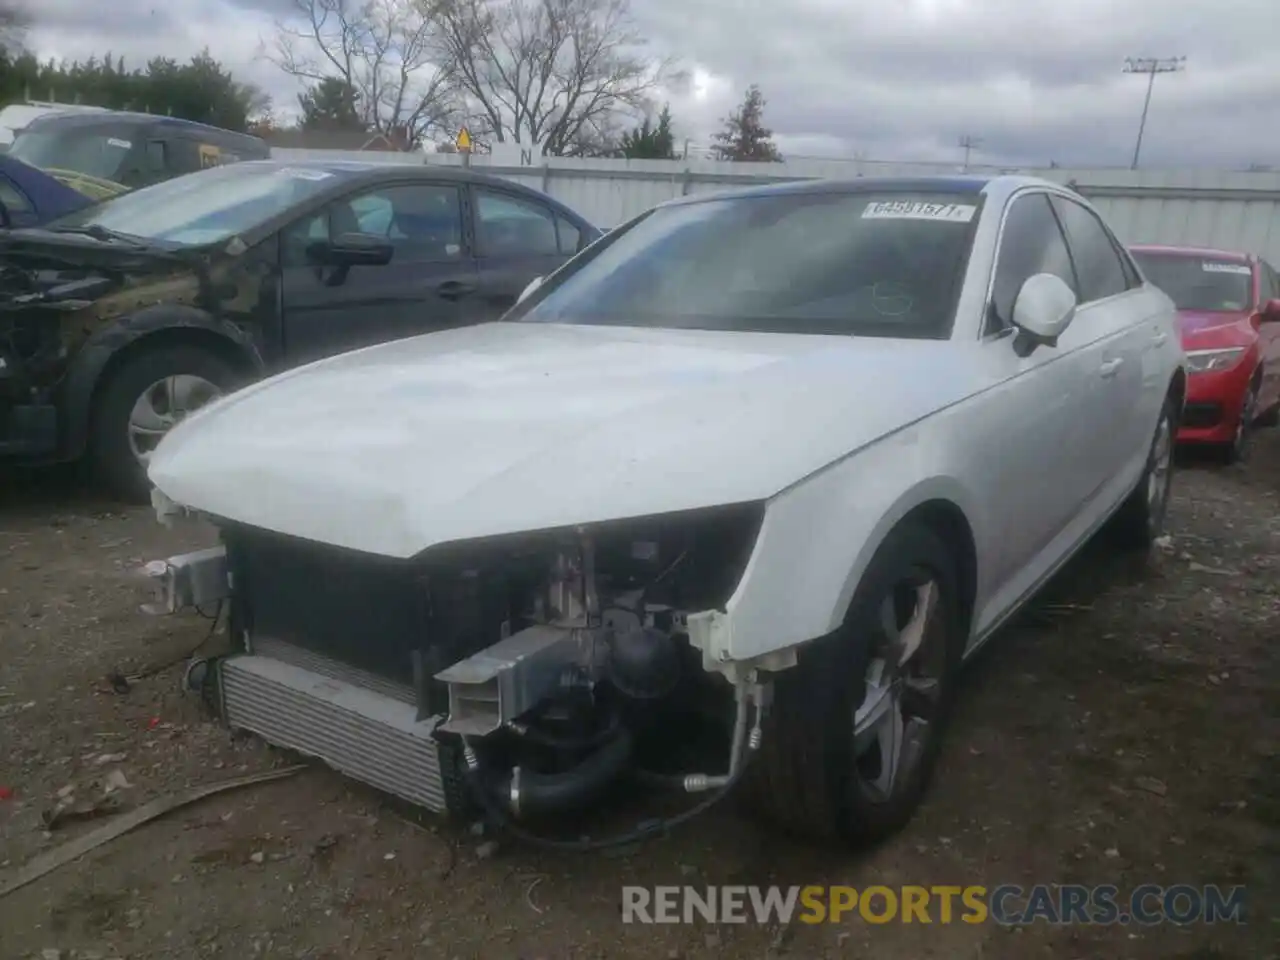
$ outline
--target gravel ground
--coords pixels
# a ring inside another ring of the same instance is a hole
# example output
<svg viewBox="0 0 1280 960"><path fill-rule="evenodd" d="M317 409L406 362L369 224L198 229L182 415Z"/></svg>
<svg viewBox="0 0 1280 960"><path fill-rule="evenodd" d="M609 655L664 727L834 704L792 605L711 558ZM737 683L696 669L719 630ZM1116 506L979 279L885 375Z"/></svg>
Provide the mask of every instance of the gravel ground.
<svg viewBox="0 0 1280 960"><path fill-rule="evenodd" d="M1188 465L1177 477L1170 538L1145 564L1118 560L1093 547L971 665L935 787L914 823L895 840L862 855L806 848L763 834L727 807L666 838L618 855L552 855L478 837L467 829L411 820L376 795L324 769L209 799L139 828L0 900L0 958L331 958L548 958L873 957L888 960L1275 958L1280 940L1280 657L1280 434L1261 435L1253 461L1243 469ZM147 511L104 503L62 475L0 476L0 885L23 862L104 822L46 825L51 812L84 810L102 797L126 809L175 789L291 763L252 738L233 738L177 692L181 661L210 631L198 616L152 620L138 611L146 596L134 573L143 561L206 542L207 531L160 529ZM1248 925L1127 927L868 924L856 917L840 924L776 929L759 925L625 925L619 920L621 884L1029 884L1034 882L1245 884L1250 909ZM107 679L113 673L137 677L123 693Z"/></svg>

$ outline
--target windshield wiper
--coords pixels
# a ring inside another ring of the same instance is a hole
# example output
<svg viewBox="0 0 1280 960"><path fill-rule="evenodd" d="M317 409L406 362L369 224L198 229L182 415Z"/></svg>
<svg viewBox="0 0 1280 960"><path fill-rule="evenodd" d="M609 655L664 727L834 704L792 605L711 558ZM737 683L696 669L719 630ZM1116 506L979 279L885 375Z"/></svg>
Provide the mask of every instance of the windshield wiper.
<svg viewBox="0 0 1280 960"><path fill-rule="evenodd" d="M142 238L110 229L98 224L90 224L82 226L66 226L49 228L49 231L54 233L84 235L101 242L118 242L137 247L145 247L151 245Z"/></svg>

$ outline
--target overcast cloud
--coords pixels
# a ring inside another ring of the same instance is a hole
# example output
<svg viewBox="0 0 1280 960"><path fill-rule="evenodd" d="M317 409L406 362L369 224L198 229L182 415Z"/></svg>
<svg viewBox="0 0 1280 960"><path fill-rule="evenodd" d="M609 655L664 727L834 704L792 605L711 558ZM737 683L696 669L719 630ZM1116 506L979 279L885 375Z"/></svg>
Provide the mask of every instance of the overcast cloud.
<svg viewBox="0 0 1280 960"><path fill-rule="evenodd" d="M765 118L786 155L904 160L959 160L959 137L981 138L973 162L1127 167L1132 153L1147 78L1121 74L1124 57L1187 56L1186 71L1157 77L1142 155L1143 167L1280 167L1280 67L1273 38L1280 23L1276 0L892 0L633 0L633 12L655 44L694 71L695 84L671 99L680 136L705 145L750 82L759 83L769 102ZM109 51L140 63L157 54L184 58L205 46L239 77L263 87L287 110L295 104L293 83L262 57L258 38L270 36L273 12L289 9L286 0L115 0L38 0L29 43L43 54L74 58Z"/></svg>

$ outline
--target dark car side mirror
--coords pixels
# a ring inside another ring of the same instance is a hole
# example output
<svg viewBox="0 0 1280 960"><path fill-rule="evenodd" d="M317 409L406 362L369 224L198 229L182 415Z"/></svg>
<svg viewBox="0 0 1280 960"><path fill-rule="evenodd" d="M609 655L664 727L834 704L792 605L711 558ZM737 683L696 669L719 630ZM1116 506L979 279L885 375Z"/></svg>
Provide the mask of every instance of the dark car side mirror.
<svg viewBox="0 0 1280 960"><path fill-rule="evenodd" d="M373 234L349 232L327 241L316 241L307 245L307 258L318 265L338 267L367 266L380 266L388 264L393 256L393 246L385 237Z"/></svg>
<svg viewBox="0 0 1280 960"><path fill-rule="evenodd" d="M1261 322L1280 322L1280 298L1272 298L1265 302L1260 312Z"/></svg>

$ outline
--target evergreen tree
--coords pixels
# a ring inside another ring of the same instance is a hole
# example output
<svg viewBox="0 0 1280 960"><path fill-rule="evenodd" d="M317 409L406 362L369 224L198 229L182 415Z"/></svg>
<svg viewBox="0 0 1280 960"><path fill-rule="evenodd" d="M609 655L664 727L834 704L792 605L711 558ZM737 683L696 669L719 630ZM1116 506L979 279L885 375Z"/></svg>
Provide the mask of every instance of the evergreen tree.
<svg viewBox="0 0 1280 960"><path fill-rule="evenodd" d="M716 159L740 162L781 162L783 158L772 141L772 131L763 126L763 111L766 101L758 86L751 84L739 109L725 120L725 130L715 135L712 151Z"/></svg>
<svg viewBox="0 0 1280 960"><path fill-rule="evenodd" d="M642 124L631 131L623 134L619 152L621 156L630 159L648 159L671 160L677 159L674 147L674 137L669 105L665 105L658 116L656 125L652 124L650 119L647 115Z"/></svg>
<svg viewBox="0 0 1280 960"><path fill-rule="evenodd" d="M363 131L367 128L360 118L356 92L351 85L337 77L328 77L311 86L306 92L297 97L302 114L299 126L305 130L348 131Z"/></svg>

